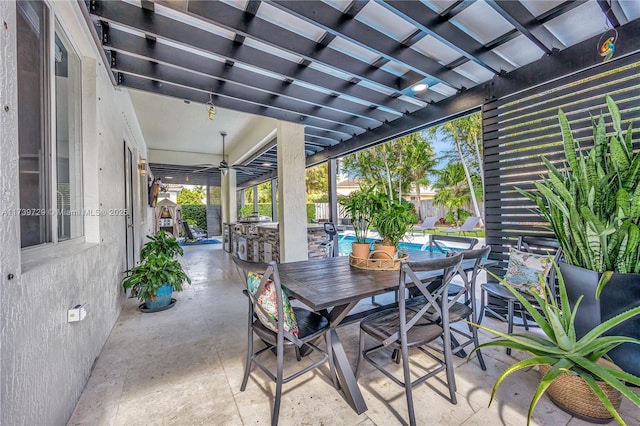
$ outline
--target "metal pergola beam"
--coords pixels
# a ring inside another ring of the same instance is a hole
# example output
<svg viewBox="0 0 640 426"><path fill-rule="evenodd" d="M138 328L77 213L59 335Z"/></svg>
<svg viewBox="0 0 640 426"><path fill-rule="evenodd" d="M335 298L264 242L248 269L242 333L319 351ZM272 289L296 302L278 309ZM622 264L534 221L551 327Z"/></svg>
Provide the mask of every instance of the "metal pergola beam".
<svg viewBox="0 0 640 426"><path fill-rule="evenodd" d="M247 17L243 11L219 1L189 1L187 9L193 15L217 25L230 31L238 33L246 37L255 39L311 61L319 63L339 71L354 75L361 79L383 86L391 90L397 90L406 84L401 78L384 70L373 67L368 63L299 35L280 26L269 22L258 17ZM415 74L412 81L417 81L422 78ZM308 2L308 7L312 6Z"/></svg>
<svg viewBox="0 0 640 426"><path fill-rule="evenodd" d="M191 73L177 68L140 59L131 56L119 54L114 62L112 60L112 70L126 74L141 76L148 79L164 82L206 92L212 92L219 98L241 99L245 102L258 106L271 108L285 112L305 116L305 122L310 123L313 118L317 127L328 128L338 125L348 132L362 132L369 127L377 127L382 122L356 117L350 114L329 109L324 109L312 104L262 91L238 84L199 74Z"/></svg>
<svg viewBox="0 0 640 426"><path fill-rule="evenodd" d="M264 116L276 119L303 124L310 126L339 138L348 138L354 135L344 132L344 127L338 124L334 124L327 126L325 121L319 121L317 119L264 106L253 104L242 100L223 97L219 97L214 94L213 99L215 105L227 109ZM146 91L185 100L190 100L195 102L204 103L209 99L208 93L191 89L186 87L165 83L135 75L120 75L121 81L121 85L129 88ZM362 133L362 131L354 133L357 134Z"/></svg>
<svg viewBox="0 0 640 426"><path fill-rule="evenodd" d="M602 64L602 59L594 47L601 36L597 35L551 56L545 55L540 59L502 76L496 76L491 81L466 91L458 96L427 107L414 113L406 115L401 122L384 124L373 130L307 158L307 166L314 165L332 158L336 158L349 153L408 134L423 128L428 127L478 109L489 100L497 99L579 72L594 73L598 72L597 66ZM640 60L640 40L636 35L640 33L640 20L634 20L618 28L619 37L630 42L620 46L616 52L617 58L612 61L620 64L631 63Z"/></svg>
<svg viewBox="0 0 640 426"><path fill-rule="evenodd" d="M357 117L380 121L387 121L398 118L401 114L366 106L338 96L332 96L294 84L266 75L254 72L247 69L192 53L161 43L152 43L141 37L112 28L110 28L108 41L102 45L105 49L176 67L185 70L204 75L215 75L219 80L235 83L267 92L298 100L327 109L343 112Z"/></svg>
<svg viewBox="0 0 640 426"><path fill-rule="evenodd" d="M537 21L535 16L530 13L522 3L514 1L502 0L487 0L487 4L489 5L504 18L533 43L541 49L544 53L549 54L553 53L554 49L561 49L565 45L558 39L545 27L541 25L537 25Z"/></svg>
<svg viewBox="0 0 640 426"><path fill-rule="evenodd" d="M420 106L402 99L394 98L363 86L351 83L323 72L288 61L259 49L244 45L237 46L234 41L212 33L154 13L144 13L141 8L126 3L111 1L94 1L90 12L94 17L151 35L160 39L170 40L177 43L190 46L196 49L273 73L288 76L307 83L332 90L337 93L359 98L374 105L403 113L418 110Z"/></svg>
<svg viewBox="0 0 640 426"><path fill-rule="evenodd" d="M300 18L319 26L335 35L340 36L354 43L378 54L384 59L399 62L411 70L425 77L431 77L453 88L470 87L473 83L468 78L445 68L436 61L419 53L415 50L409 48L383 33L355 19L345 19L345 14L322 2L315 2L284 0L276 0L271 3ZM414 82L406 78L406 83L399 89L403 90Z"/></svg>
<svg viewBox="0 0 640 426"><path fill-rule="evenodd" d="M464 57L477 63L495 74L505 71L512 71L515 67L503 58L486 48L478 41L450 22L446 20L425 5L419 2L395 1L389 1L380 3L390 11L406 20L419 29L429 34L458 52Z"/></svg>

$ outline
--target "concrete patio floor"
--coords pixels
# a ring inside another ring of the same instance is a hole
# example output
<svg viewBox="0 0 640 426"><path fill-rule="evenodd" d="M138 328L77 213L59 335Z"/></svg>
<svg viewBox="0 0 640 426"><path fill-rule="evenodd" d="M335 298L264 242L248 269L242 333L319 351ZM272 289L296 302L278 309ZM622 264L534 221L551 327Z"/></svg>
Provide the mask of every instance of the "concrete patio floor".
<svg viewBox="0 0 640 426"><path fill-rule="evenodd" d="M258 369L253 370L245 393L240 391L246 352L246 325L247 301L241 292L242 286L229 255L218 245L184 246L185 255L182 261L193 283L180 293L173 293L178 302L174 308L161 312L144 314L138 311L138 300L128 299L94 368L69 423L75 425L252 425L269 424L275 385ZM488 370L482 371L474 358L468 364L465 359L454 357L458 405L449 402L443 373L414 389L417 423L423 425L525 425L528 406L539 379L535 370L517 372L502 384L491 407L487 407L492 386L498 376L515 358L521 359L527 355L515 352L513 358L497 348L483 351ZM403 390L368 364L358 380L369 410L358 416L331 385L327 367L308 374L284 386L280 417L280 425L382 425L405 424L408 418ZM534 412L532 425L579 425L588 424L562 412L544 395ZM339 334L352 364L356 358L358 333L357 323L339 328ZM625 398L620 412L629 425L640 425L640 410ZM506 330L506 324L486 318L483 324ZM295 364L295 356L290 352L287 365ZM490 338L487 334L481 334L481 342ZM377 302L384 302L384 297L377 297Z"/></svg>

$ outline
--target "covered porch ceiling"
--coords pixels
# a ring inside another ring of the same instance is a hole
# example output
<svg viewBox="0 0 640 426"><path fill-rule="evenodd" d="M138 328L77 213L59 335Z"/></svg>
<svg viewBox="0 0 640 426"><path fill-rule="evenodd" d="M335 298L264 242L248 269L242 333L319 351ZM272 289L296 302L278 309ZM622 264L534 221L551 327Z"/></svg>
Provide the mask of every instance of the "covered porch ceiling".
<svg viewBox="0 0 640 426"><path fill-rule="evenodd" d="M173 162L169 153L151 165L159 172L201 178L214 185L221 181L218 168L202 169L220 163L222 129L229 134L226 150L229 163L250 166L236 175L241 188L276 176L274 119L304 124L307 165L312 165L385 141L473 110L487 102L602 63L598 47L606 30L617 38L614 60L640 50L640 2L633 0L548 0L298 1L283 0L269 1L92 1L83 2L92 32L112 72L113 84L129 88L150 150L186 151L195 155ZM207 120L205 105L212 98L218 115L212 123ZM171 135L172 146L167 149L167 131L162 128L182 129L181 136ZM181 115L178 108L194 108Z"/></svg>

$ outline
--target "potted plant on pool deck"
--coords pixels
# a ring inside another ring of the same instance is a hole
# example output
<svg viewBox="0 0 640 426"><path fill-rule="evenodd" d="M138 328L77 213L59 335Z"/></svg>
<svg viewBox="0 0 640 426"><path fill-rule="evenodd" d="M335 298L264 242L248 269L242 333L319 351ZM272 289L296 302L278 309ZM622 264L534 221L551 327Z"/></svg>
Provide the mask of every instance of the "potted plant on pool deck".
<svg viewBox="0 0 640 426"><path fill-rule="evenodd" d="M352 253L354 257L361 258L368 258L371 244L366 242L367 234L370 226L372 213L374 205L373 194L367 190L360 190L352 193L348 196L340 199L339 201L351 218L351 223L354 229L356 241L352 243Z"/></svg>
<svg viewBox="0 0 640 426"><path fill-rule="evenodd" d="M543 157L549 172L540 182L535 183L536 190L521 193L535 202L539 210L558 240L565 260L559 265L565 280L570 304L575 307L578 298L585 295L576 316L576 332L578 337L584 336L601 323L616 315L640 304L640 153L634 153L632 141L632 125L623 131L620 111L612 98L607 96L606 101L611 118L609 135L604 117L593 120L592 147L583 151L574 139L566 115L560 109L559 118L567 164L563 167L557 167ZM623 344L612 350L609 354L619 368L640 377L640 352L635 345ZM640 316L613 329L612 333L640 339Z"/></svg>
<svg viewBox="0 0 640 426"><path fill-rule="evenodd" d="M167 309L174 306L175 300L171 298L173 291L182 291L182 284L186 282L190 284L191 280L185 273L176 257L183 254L183 250L175 238L170 238L161 230L153 236L146 236L149 240L141 251L141 264L125 271L125 277L122 282L124 289L131 289L132 295L136 295L143 303L139 307L142 312L154 312Z"/></svg>
<svg viewBox="0 0 640 426"><path fill-rule="evenodd" d="M475 351L491 346L497 346L521 350L530 353L532 357L516 362L501 374L494 385L491 395L490 406L498 387L507 376L519 370L535 366L540 366L541 380L531 402L528 412L528 425L538 400L546 392L556 405L573 415L592 422L605 423L615 418L620 424L626 424L617 412L623 395L640 408L640 396L626 386L624 382L640 387L640 378L623 371L610 363L607 353L622 343L632 345L636 351L640 351L640 340L628 337L603 335L640 314L640 307L636 307L610 318L590 331L583 338L577 338L574 326L577 307L581 304L581 296L571 310L562 274L558 269L558 285L560 304L550 290L544 278L540 277L541 294L531 291L541 309L536 309L523 295L502 279L503 283L535 320L546 337L532 334L505 334L477 324L472 325L500 337L478 346L469 354L469 360Z"/></svg>
<svg viewBox="0 0 640 426"><path fill-rule="evenodd" d="M376 204L372 222L380 237L381 241L374 244L374 258L384 259L395 258L396 253L399 243L412 228L413 225L417 220L414 210L414 205L406 200L389 197L387 194L381 193L376 195Z"/></svg>

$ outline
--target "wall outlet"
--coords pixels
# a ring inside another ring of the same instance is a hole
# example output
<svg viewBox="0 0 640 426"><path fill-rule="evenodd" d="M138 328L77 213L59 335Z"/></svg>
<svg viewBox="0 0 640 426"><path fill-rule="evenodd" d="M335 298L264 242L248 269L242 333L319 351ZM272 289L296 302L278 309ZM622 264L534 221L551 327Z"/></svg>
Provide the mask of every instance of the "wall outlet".
<svg viewBox="0 0 640 426"><path fill-rule="evenodd" d="M76 305L68 310L67 319L68 322L75 322L80 321L80 306L82 305Z"/></svg>
<svg viewBox="0 0 640 426"><path fill-rule="evenodd" d="M67 322L75 322L84 320L89 310L89 304L84 304L82 305L77 305L69 309L67 315Z"/></svg>

